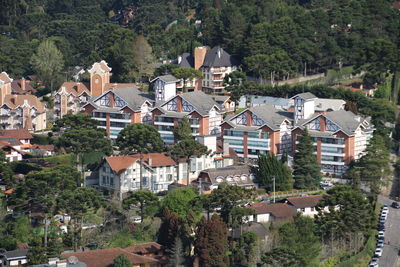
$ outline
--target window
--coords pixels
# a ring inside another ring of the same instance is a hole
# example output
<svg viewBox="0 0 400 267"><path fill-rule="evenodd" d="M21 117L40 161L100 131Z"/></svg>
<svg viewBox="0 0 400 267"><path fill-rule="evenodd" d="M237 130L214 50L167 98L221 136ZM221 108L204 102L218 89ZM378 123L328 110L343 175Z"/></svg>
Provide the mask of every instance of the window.
<svg viewBox="0 0 400 267"><path fill-rule="evenodd" d="M319 117L315 119L309 123L309 129L314 130L318 130L319 132L320 128L320 119Z"/></svg>
<svg viewBox="0 0 400 267"><path fill-rule="evenodd" d="M197 166L197 170L202 170L203 168L202 169L203 165L202 162L198 162Z"/></svg>
<svg viewBox="0 0 400 267"><path fill-rule="evenodd" d="M119 97L115 95L114 96L115 102L115 106L118 107L122 107L126 105L125 101L123 100Z"/></svg>
<svg viewBox="0 0 400 267"><path fill-rule="evenodd" d="M253 125L260 126L264 124L264 121L254 114L252 114L252 117Z"/></svg>
<svg viewBox="0 0 400 267"><path fill-rule="evenodd" d="M339 128L336 124L329 120L326 120L326 127L327 131L334 131L334 132L339 130Z"/></svg>
<svg viewBox="0 0 400 267"><path fill-rule="evenodd" d="M236 124L243 125L247 125L247 119L245 111L244 113L240 114L236 119Z"/></svg>
<svg viewBox="0 0 400 267"><path fill-rule="evenodd" d="M183 100L182 103L182 107L183 111L188 112L190 112L194 110L194 107L187 102L188 101Z"/></svg>
<svg viewBox="0 0 400 267"><path fill-rule="evenodd" d="M104 95L101 99L100 97L100 100L98 102L99 105L102 106L108 106L106 107L110 106L110 99L109 94Z"/></svg>
<svg viewBox="0 0 400 267"><path fill-rule="evenodd" d="M170 111L177 111L177 98L175 98L171 100L167 103L167 110Z"/></svg>

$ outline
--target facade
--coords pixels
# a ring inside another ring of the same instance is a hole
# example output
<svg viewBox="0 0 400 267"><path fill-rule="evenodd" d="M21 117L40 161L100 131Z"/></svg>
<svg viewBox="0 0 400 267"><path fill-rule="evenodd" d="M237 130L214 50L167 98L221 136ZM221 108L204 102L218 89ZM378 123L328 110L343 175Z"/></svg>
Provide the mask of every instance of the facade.
<svg viewBox="0 0 400 267"><path fill-rule="evenodd" d="M176 95L177 84L181 81L172 75L164 75L162 76L157 77L150 82L153 83L153 87L155 94L155 99L156 103L162 102L168 100Z"/></svg>
<svg viewBox="0 0 400 267"><path fill-rule="evenodd" d="M252 210L253 210L253 215L246 216L246 219L250 222L266 223L267 222L279 222L288 221L292 219L296 212L292 207L285 203L278 203L270 204L263 202L256 202L258 203L253 203L245 207Z"/></svg>
<svg viewBox="0 0 400 267"><path fill-rule="evenodd" d="M36 96L28 94L19 94L21 95L12 94L11 87L13 80L9 77L7 73L3 72L0 75L0 129L26 129L30 131L37 131L46 129L47 125L46 114L46 109L44 105Z"/></svg>
<svg viewBox="0 0 400 267"><path fill-rule="evenodd" d="M64 82L54 96L54 103L55 117L60 118L67 114L75 114L80 112L84 110L83 107L89 100L91 94L89 90L85 84L80 82Z"/></svg>
<svg viewBox="0 0 400 267"><path fill-rule="evenodd" d="M188 118L191 125L192 133L193 136L211 135L220 135L220 126L224 112L218 103L211 96L199 91L191 92L177 95L171 99L155 107L152 111L154 125L157 129L166 144L174 144L173 130L184 117Z"/></svg>
<svg viewBox="0 0 400 267"><path fill-rule="evenodd" d="M152 124L152 115L151 110L153 106L153 96L145 94L138 90L134 85L130 87L123 87L108 91L97 97L92 98L84 107L86 113L92 115L92 118L98 121L98 127L105 129L109 138L116 139L118 134L126 125L136 123L143 123Z"/></svg>
<svg viewBox="0 0 400 267"><path fill-rule="evenodd" d="M125 156L118 156L106 157L99 167L99 188L115 191L118 196L121 200L128 192L135 191L140 189L140 168L142 165L142 188L147 189L153 192L159 192L168 190L168 185L178 180L177 173L177 164L173 159L161 153L151 153L143 155L142 163L140 163L140 155L138 154Z"/></svg>
<svg viewBox="0 0 400 267"><path fill-rule="evenodd" d="M318 214L318 203L323 199L323 195L308 195L310 196L296 197L289 197L285 200L287 204L298 212L305 216L313 216L317 214ZM323 208L327 210L329 209L325 208Z"/></svg>
<svg viewBox="0 0 400 267"><path fill-rule="evenodd" d="M28 266L28 249L18 249L10 251L0 252L0 267L7 267L12 266L21 267Z"/></svg>

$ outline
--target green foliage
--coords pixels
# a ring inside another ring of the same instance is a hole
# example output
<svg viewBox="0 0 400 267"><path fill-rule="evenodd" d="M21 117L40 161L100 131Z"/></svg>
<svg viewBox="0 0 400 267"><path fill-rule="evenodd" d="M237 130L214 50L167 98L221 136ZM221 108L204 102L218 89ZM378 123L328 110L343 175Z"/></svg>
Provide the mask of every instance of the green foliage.
<svg viewBox="0 0 400 267"><path fill-rule="evenodd" d="M182 141L180 140L191 139L192 137L192 132L190 123L188 118L186 117L185 117L179 122L178 126L173 129L174 137L174 141L177 142Z"/></svg>
<svg viewBox="0 0 400 267"><path fill-rule="evenodd" d="M38 246L33 246L28 252L28 257L30 266L31 265L42 264L48 261L48 259L45 253L46 253L46 249L44 247Z"/></svg>
<svg viewBox="0 0 400 267"><path fill-rule="evenodd" d="M53 143L53 140L48 135L34 134L33 135L33 139L31 141L32 144L47 145L49 145Z"/></svg>
<svg viewBox="0 0 400 267"><path fill-rule="evenodd" d="M273 178L275 178L275 191L281 191L290 190L293 184L293 180L290 168L282 161L277 159L277 156L269 154L264 155L260 155L258 159L258 165L259 167L257 177L261 186L264 186L268 192L273 191Z"/></svg>
<svg viewBox="0 0 400 267"><path fill-rule="evenodd" d="M153 73L154 71L153 63L154 59L152 53L152 48L143 35L137 36L133 44L133 60L135 63L136 69L136 73L138 77L143 79L145 77L149 78Z"/></svg>
<svg viewBox="0 0 400 267"><path fill-rule="evenodd" d="M36 53L32 57L30 61L34 69L44 83L50 87L53 91L53 83L59 73L62 69L64 65L63 57L61 53L53 42L48 40L44 40L39 46Z"/></svg>
<svg viewBox="0 0 400 267"><path fill-rule="evenodd" d="M91 118L92 117L88 114L82 113L79 113L75 114L68 114L57 120L53 126L52 131L58 132L59 131L64 130L85 129L96 129L97 127L97 121Z"/></svg>
<svg viewBox="0 0 400 267"><path fill-rule="evenodd" d="M170 250L167 251L168 255L169 255L168 260L169 258L168 262L169 262L167 266L176 267L182 267L186 266L185 263L184 251L182 239L178 236L177 236L174 241L173 245Z"/></svg>
<svg viewBox="0 0 400 267"><path fill-rule="evenodd" d="M171 71L174 76L179 79L183 79L183 91L186 92L186 84L188 80L191 80L195 78L202 78L203 75L201 71L188 67L177 67L179 68L175 68Z"/></svg>
<svg viewBox="0 0 400 267"><path fill-rule="evenodd" d="M70 214L74 216L81 216L86 213L91 209L97 209L101 207L103 199L98 191L92 188L86 187L79 187L72 191L63 191L60 196L57 200L57 206L59 210L63 210Z"/></svg>
<svg viewBox="0 0 400 267"><path fill-rule="evenodd" d="M301 258L297 255L295 251L287 247L277 247L270 250L272 251L267 252L262 256L261 261L261 262L267 266L280 267L296 267L305 266L302 263Z"/></svg>
<svg viewBox="0 0 400 267"><path fill-rule="evenodd" d="M139 190L130 194L127 198L123 200L123 205L124 209L128 209L132 206L134 206L138 207L142 222L146 216L154 215L154 208L157 208L158 204L158 197L151 192L146 190Z"/></svg>
<svg viewBox="0 0 400 267"><path fill-rule="evenodd" d="M316 157L313 153L314 151L314 147L312 143L312 140L308 133L307 128L305 128L302 135L300 137L296 146L296 152L294 156L293 174L294 178L294 187L300 189L313 188L317 188L321 180L321 168L317 161Z"/></svg>
<svg viewBox="0 0 400 267"><path fill-rule="evenodd" d="M200 266L206 266L221 267L228 266L228 262L227 255L228 249L227 232L228 230L226 225L223 221L218 215L214 214L209 221L204 218L198 223L198 227L196 233L196 239L194 245L195 249L195 253L199 258Z"/></svg>
<svg viewBox="0 0 400 267"><path fill-rule="evenodd" d="M124 254L120 254L114 259L113 263L113 267L131 267L132 265L132 263L128 257Z"/></svg>
<svg viewBox="0 0 400 267"><path fill-rule="evenodd" d="M195 191L191 188L180 188L172 191L167 194L162 200L161 205L163 209L168 208L168 210L177 214L183 218L187 218L188 214L192 214L199 215L200 211L199 207L193 206L193 202L197 195Z"/></svg>
<svg viewBox="0 0 400 267"><path fill-rule="evenodd" d="M128 230L123 230L114 235L107 247L112 248L125 248L131 246L135 244L135 242L132 236L129 232Z"/></svg>
<svg viewBox="0 0 400 267"><path fill-rule="evenodd" d="M257 235L254 232L248 231L243 233L238 242L236 246L233 250L231 255L232 261L236 266L241 266L245 267L250 266L255 266L259 255L259 246L260 246Z"/></svg>
<svg viewBox="0 0 400 267"><path fill-rule="evenodd" d="M148 153L155 152L161 152L163 148L163 141L160 136L157 130L153 126L145 124L138 123L136 124L131 124L126 126L118 135L116 142L117 145L122 152L122 153L127 154L134 152Z"/></svg>
<svg viewBox="0 0 400 267"><path fill-rule="evenodd" d="M3 150L0 150L0 181L9 187L12 186L13 182L12 178L13 172L13 171L10 164L7 161L5 153Z"/></svg>

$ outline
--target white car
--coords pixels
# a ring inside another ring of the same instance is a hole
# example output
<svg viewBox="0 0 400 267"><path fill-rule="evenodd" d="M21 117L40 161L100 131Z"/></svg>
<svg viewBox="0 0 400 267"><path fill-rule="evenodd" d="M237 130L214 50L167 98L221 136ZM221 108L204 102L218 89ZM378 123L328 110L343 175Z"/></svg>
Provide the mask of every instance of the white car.
<svg viewBox="0 0 400 267"><path fill-rule="evenodd" d="M378 235L378 239L384 239L385 233L384 235L384 231L379 231Z"/></svg>
<svg viewBox="0 0 400 267"><path fill-rule="evenodd" d="M372 267L378 267L378 258L377 257L373 257L369 265L367 266Z"/></svg>
<svg viewBox="0 0 400 267"><path fill-rule="evenodd" d="M375 251L374 255L378 257L381 257L382 255L383 249L381 248L377 248Z"/></svg>
<svg viewBox="0 0 400 267"><path fill-rule="evenodd" d="M388 215L389 211L390 210L382 210L381 215Z"/></svg>

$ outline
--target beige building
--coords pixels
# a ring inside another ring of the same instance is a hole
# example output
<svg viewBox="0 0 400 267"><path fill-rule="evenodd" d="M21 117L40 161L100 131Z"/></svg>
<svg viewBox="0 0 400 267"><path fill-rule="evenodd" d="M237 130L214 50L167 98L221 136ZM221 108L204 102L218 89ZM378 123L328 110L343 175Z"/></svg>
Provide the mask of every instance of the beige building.
<svg viewBox="0 0 400 267"><path fill-rule="evenodd" d="M90 91L84 83L78 82L64 82L60 88L55 94L54 99L54 104L55 114L58 119L65 115L70 113L74 114L79 112L83 110L82 106L87 103L90 97Z"/></svg>

